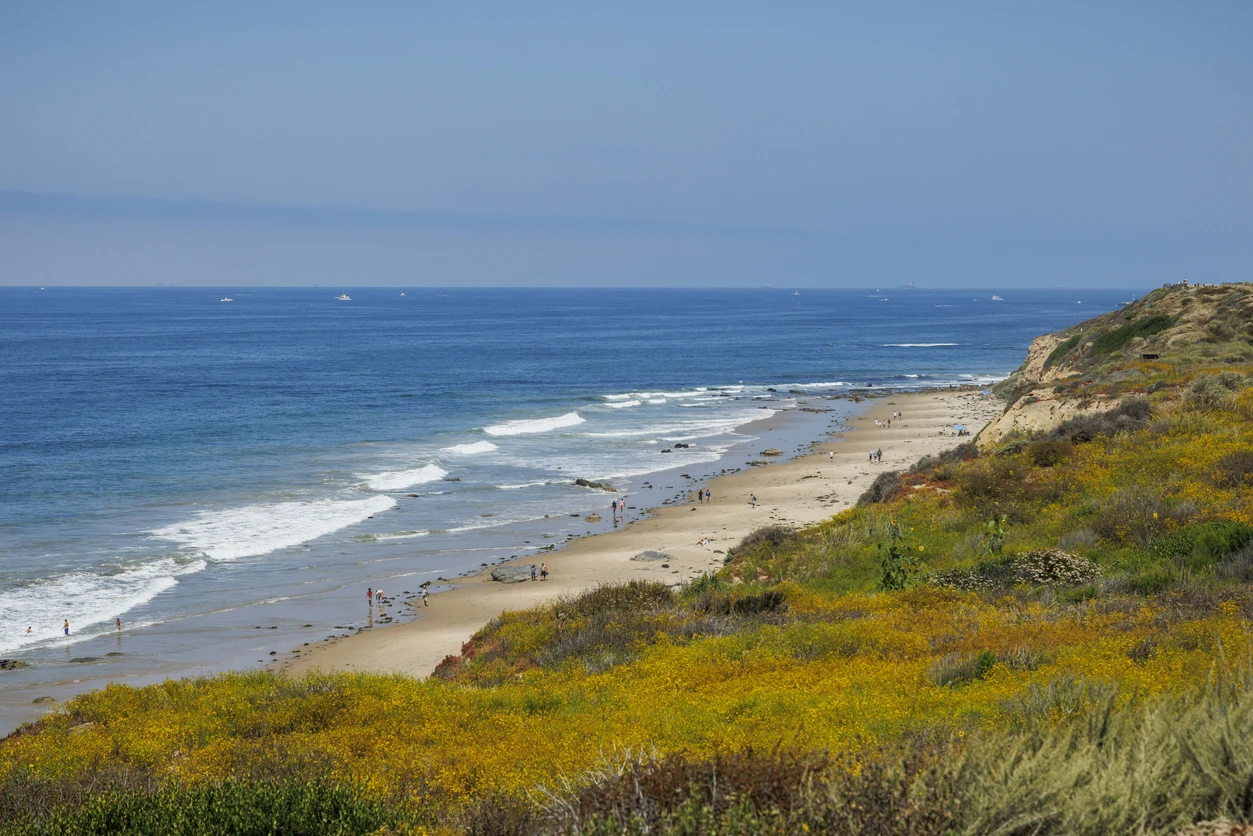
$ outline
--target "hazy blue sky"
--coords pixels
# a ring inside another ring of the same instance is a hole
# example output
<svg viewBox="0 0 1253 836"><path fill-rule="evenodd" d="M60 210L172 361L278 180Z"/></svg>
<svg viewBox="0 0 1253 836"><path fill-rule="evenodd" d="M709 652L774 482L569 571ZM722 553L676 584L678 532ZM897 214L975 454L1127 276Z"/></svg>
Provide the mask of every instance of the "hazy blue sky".
<svg viewBox="0 0 1253 836"><path fill-rule="evenodd" d="M1141 287L1185 277L1206 281L1253 279L1253 2L718 3L350 3L5 3L0 6L0 284L304 284L733 285L862 286L914 281L923 286L1097 285Z"/></svg>

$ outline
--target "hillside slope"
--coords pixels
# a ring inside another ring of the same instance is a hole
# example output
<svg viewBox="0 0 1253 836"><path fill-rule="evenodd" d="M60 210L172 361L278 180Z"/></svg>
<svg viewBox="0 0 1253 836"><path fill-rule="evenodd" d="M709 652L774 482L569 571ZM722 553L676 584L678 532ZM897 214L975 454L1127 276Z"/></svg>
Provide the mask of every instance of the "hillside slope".
<svg viewBox="0 0 1253 836"><path fill-rule="evenodd" d="M1253 284L1228 284L1215 286L1171 286L1158 289L1123 308L1086 321L1058 333L1041 336L1031 343L1025 364L997 387L997 392L1010 401L1004 414L979 434L979 447L989 450L1020 434L1050 430L1062 422L1080 415L1097 413L1116 407L1127 395L1146 394L1154 384L1178 383L1187 374L1203 367L1223 368L1253 362Z"/></svg>

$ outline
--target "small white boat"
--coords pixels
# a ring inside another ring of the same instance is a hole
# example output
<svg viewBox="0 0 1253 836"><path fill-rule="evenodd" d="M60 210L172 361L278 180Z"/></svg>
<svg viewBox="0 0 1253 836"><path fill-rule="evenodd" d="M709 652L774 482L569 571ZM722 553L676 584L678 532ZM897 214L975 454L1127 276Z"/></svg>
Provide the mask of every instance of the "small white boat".
<svg viewBox="0 0 1253 836"><path fill-rule="evenodd" d="M991 298L992 301L1005 301L1002 297L995 295L994 294Z"/></svg>
<svg viewBox="0 0 1253 836"><path fill-rule="evenodd" d="M336 300L341 301L351 301L351 297L347 293L336 296Z"/></svg>
<svg viewBox="0 0 1253 836"><path fill-rule="evenodd" d="M224 297L219 301L224 302L233 302L234 300L230 297Z"/></svg>
<svg viewBox="0 0 1253 836"><path fill-rule="evenodd" d="M403 292L401 292L400 295L401 297L405 297L407 295Z"/></svg>

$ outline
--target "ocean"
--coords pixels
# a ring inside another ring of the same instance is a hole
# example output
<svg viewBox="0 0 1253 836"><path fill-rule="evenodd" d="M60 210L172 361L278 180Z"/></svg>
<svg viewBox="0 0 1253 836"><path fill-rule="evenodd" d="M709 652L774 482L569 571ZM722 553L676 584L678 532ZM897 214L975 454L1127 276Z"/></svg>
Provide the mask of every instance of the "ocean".
<svg viewBox="0 0 1253 836"><path fill-rule="evenodd" d="M0 657L27 661L29 668L0 672L0 703L18 704L35 691L64 692L85 679L134 681L268 663L268 653L351 628L368 584L400 592L456 576L596 530L580 516L607 507L613 496L571 484L575 478L609 481L630 498L633 516L667 498L667 474L711 475L742 462L762 439L744 426L806 402L839 409L803 428L812 440L837 427L853 405L833 398L856 388L906 388L995 381L1019 365L1032 338L1117 307L1127 291L1000 291L945 291L904 288L854 290L402 289L343 289L0 288Z"/></svg>

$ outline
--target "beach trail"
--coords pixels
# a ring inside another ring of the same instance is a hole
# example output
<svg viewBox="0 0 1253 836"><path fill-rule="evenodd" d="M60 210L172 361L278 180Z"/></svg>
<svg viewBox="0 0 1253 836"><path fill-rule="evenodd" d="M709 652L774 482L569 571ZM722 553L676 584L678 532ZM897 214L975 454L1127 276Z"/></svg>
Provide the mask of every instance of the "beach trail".
<svg viewBox="0 0 1253 836"><path fill-rule="evenodd" d="M655 509L648 518L631 522L617 531L573 540L558 550L499 565L548 563L550 580L507 584L491 580L490 569L457 582L453 589L431 596L429 606L418 605L415 619L399 624L365 630L348 637L311 646L285 660L284 670L295 675L309 670L396 673L425 678L445 656L459 654L463 643L500 612L530 608L565 595L575 595L601 584L646 579L678 585L722 566L725 550L759 527L775 524L800 527L820 522L853 505L880 472L905 469L924 455L933 455L972 439L949 434L954 423L964 423L973 435L1000 413L1003 405L967 389L887 395L864 403L864 411L850 418L852 430L837 440L816 444L810 454L725 475L699 486L711 490L710 503L687 502ZM666 551L674 560L639 562L630 559L646 550ZM896 411L904 415L888 428L876 427L876 421L886 422ZM869 451L882 449L882 462L870 463Z"/></svg>

